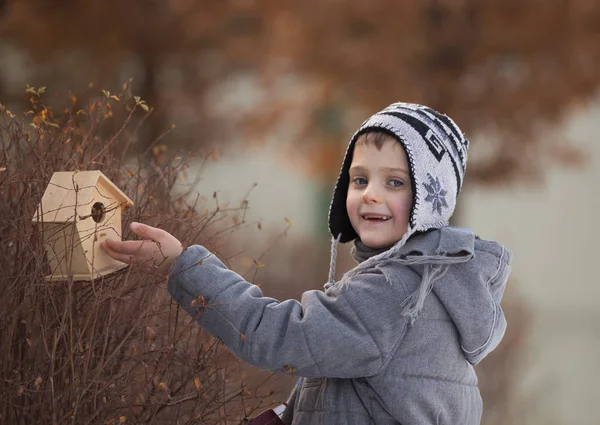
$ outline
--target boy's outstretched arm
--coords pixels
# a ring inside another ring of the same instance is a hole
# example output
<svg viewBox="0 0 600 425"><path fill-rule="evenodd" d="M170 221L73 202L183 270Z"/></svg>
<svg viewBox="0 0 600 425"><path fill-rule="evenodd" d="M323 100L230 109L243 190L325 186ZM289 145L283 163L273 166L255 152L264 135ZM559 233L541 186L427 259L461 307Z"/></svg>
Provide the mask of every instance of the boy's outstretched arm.
<svg viewBox="0 0 600 425"><path fill-rule="evenodd" d="M342 378L371 376L379 371L403 337L407 326L407 319L401 316L400 304L406 295L401 285L391 285L380 272L360 274L344 285L336 285L325 292L315 290L304 292L301 303L295 300L280 301L265 297L259 287L247 282L238 274L230 270L217 258L205 248L197 245L182 251L180 242L166 231L135 222L130 229L146 240L140 241L109 241L102 247L114 258L123 262L153 265L159 273L169 274L168 289L176 301L203 327L214 336L221 339L241 359L258 368L279 371L287 371L306 377L335 377Z"/></svg>
<svg viewBox="0 0 600 425"><path fill-rule="evenodd" d="M184 251L171 267L168 288L175 300L204 328L214 336L221 339L239 358L258 368L279 371L287 370L300 376L345 378L373 376L380 370L403 337L407 326L407 319L401 316L399 305L405 295L401 285L391 285L382 273L367 273L356 276L344 285L336 285L325 292L314 290L304 292L301 303L295 300L280 301L264 296L260 288L247 282L238 274L230 270L204 247L196 245Z"/></svg>

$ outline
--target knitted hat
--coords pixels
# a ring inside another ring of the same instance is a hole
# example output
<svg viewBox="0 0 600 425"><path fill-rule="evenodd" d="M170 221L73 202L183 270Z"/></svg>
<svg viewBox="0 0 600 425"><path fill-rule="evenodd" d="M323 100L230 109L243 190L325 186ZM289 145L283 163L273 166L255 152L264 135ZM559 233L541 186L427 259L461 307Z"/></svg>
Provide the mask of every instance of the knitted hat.
<svg viewBox="0 0 600 425"><path fill-rule="evenodd" d="M351 224L346 205L349 182L349 171L356 142L360 135L370 131L379 131L390 135L402 145L407 156L411 178L413 201L408 230L402 239L393 247L399 249L414 232L444 227L449 224L465 175L469 143L459 128L449 117L425 106L408 103L394 103L366 120L352 138L347 149L334 191L329 213L329 228L334 240L332 248L332 268L330 272L330 283L332 282L335 265L335 243L352 241L358 236Z"/></svg>

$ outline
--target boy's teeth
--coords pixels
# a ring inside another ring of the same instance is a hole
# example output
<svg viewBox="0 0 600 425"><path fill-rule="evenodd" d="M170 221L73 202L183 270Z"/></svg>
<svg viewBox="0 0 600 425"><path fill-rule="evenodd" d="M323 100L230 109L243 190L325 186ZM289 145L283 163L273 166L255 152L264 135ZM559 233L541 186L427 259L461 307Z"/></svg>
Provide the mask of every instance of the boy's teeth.
<svg viewBox="0 0 600 425"><path fill-rule="evenodd" d="M388 216L363 216L364 219L369 220L387 221L387 220L391 218Z"/></svg>

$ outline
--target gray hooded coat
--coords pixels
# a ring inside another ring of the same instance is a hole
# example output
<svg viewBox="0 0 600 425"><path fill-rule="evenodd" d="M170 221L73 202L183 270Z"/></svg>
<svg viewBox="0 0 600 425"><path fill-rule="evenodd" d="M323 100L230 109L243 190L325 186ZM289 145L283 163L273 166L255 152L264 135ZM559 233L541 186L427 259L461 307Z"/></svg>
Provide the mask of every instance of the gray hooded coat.
<svg viewBox="0 0 600 425"><path fill-rule="evenodd" d="M313 290L304 293L300 302L293 300L280 301L263 296L260 288L245 281L202 246L193 246L184 251L171 267L168 288L173 297L202 327L221 340L242 360L258 368L279 371L287 370L302 378L290 398L283 420L292 425L317 424L450 424L473 425L481 423L482 403L473 366L495 348L502 338L506 325L500 302L510 270L511 253L499 244L478 239L468 230L443 227L423 233L416 233L394 256L355 273L349 273L325 291ZM403 314L403 306L418 289L425 275L436 267L445 267L426 297L416 321ZM200 294L204 297L206 308L195 302ZM358 251L357 258L363 260L371 254Z"/></svg>

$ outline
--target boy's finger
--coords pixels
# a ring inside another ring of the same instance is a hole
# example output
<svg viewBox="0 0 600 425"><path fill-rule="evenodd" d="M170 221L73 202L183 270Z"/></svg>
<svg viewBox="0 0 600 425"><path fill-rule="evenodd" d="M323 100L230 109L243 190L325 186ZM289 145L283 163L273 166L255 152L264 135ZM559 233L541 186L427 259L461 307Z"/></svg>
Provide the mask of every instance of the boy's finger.
<svg viewBox="0 0 600 425"><path fill-rule="evenodd" d="M145 238L151 239L155 241L161 240L164 236L166 232L164 230L147 225L140 223L136 222L132 222L130 226L131 230L138 235Z"/></svg>
<svg viewBox="0 0 600 425"><path fill-rule="evenodd" d="M100 245L102 249L104 249L107 254L111 257L117 260L127 264L132 264L136 261L134 256L120 253L110 248L106 242L105 242Z"/></svg>
<svg viewBox="0 0 600 425"><path fill-rule="evenodd" d="M134 255L138 254L144 245L151 244L154 242L148 240L140 241L118 241L107 239L105 241L108 247L109 247L115 252L122 253L120 254Z"/></svg>
<svg viewBox="0 0 600 425"><path fill-rule="evenodd" d="M107 247L111 249L112 251L117 252L122 252L124 242L119 240L106 239L101 245L103 245L103 247Z"/></svg>

